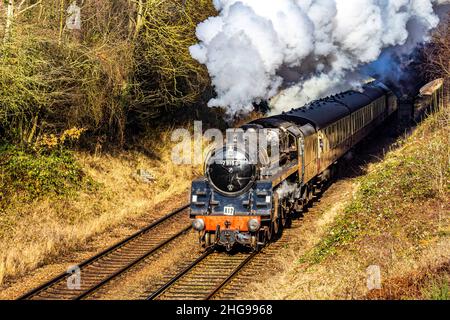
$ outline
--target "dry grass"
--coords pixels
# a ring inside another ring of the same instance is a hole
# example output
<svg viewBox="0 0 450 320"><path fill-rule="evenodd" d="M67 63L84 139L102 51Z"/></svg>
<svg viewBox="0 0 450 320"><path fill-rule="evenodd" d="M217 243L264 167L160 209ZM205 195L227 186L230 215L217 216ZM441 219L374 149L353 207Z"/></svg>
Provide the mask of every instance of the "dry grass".
<svg viewBox="0 0 450 320"><path fill-rule="evenodd" d="M369 299L367 284L367 269L371 264L380 266L383 287L389 288L396 279L411 278L425 270L433 270L450 262L450 173L449 169L450 159L449 139L450 135L450 109L446 108L438 114L432 115L409 137L400 142L400 147L388 153L383 161L371 165L367 168L368 174L359 178L354 182L360 184L354 198L347 207L336 214L333 206L322 213L323 218L315 221L316 228L311 237L321 234L320 220L324 220L327 229L313 249L306 252L301 248L309 243L299 239L299 243L293 244L293 249L278 260L278 264L283 266L281 272L251 287L250 299ZM403 294L390 296L393 298L435 299L446 296L448 289L444 280L449 278L445 268L442 275L428 277L417 290L418 285L405 288ZM334 221L329 225L330 216Z"/></svg>
<svg viewBox="0 0 450 320"><path fill-rule="evenodd" d="M151 211L155 206L177 195L185 193L194 177L200 172L198 167L175 165L171 160L170 131L161 134L157 143L150 144L158 158L151 158L137 151L121 152L117 155L92 155L85 153L77 153L77 158L84 171L101 186L91 193L81 191L73 198L45 198L27 204L17 203L5 212L14 223L6 230L0 230L1 243L0 252L0 284L7 278L19 276L51 261L55 257L82 248L95 236L127 222L131 219L147 215L149 220L166 213ZM138 168L150 171L157 178L153 184L147 184L132 178Z"/></svg>
<svg viewBox="0 0 450 320"><path fill-rule="evenodd" d="M450 298L449 292L450 274L450 261L437 266L431 267L412 272L403 277L390 279L381 290L373 290L367 295L367 299L377 299L390 300L394 299L398 300L403 299L415 299L438 300L449 300Z"/></svg>

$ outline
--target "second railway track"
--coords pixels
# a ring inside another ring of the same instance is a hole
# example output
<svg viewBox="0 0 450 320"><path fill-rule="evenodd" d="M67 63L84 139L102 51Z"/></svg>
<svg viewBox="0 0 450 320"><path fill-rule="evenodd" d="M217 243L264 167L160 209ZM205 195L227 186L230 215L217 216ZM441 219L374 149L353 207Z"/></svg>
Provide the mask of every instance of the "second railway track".
<svg viewBox="0 0 450 320"><path fill-rule="evenodd" d="M78 265L80 278L80 283L79 287L73 287L68 285L68 281L72 274L63 273L37 288L27 293L18 299L39 300L82 299L86 298L108 283L123 274L161 249L191 229L188 217L186 213L188 206L184 206L157 220L147 227L104 251Z"/></svg>
<svg viewBox="0 0 450 320"><path fill-rule="evenodd" d="M237 253L232 255L209 250L160 287L157 291L154 292L146 299L151 300L210 300L238 274L257 254L256 252L252 253Z"/></svg>

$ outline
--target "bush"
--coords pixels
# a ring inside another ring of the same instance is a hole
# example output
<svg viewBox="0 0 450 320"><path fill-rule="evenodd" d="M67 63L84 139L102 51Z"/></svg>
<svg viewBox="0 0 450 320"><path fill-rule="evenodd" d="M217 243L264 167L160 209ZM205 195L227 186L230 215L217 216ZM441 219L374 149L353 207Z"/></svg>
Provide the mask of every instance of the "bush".
<svg viewBox="0 0 450 320"><path fill-rule="evenodd" d="M139 84L134 93L136 99L132 109L132 120L139 124L144 124L168 111L174 110L197 103L210 83L209 76L207 70L190 56L189 47L197 42L195 31L198 23L215 14L215 10L210 0L197 0L175 1L170 0L158 1L145 1L145 12L142 18L142 25L136 39L134 82Z"/></svg>
<svg viewBox="0 0 450 320"><path fill-rule="evenodd" d="M123 95L126 95L126 81L119 71L115 71L105 57L107 50L109 56L120 55L121 47L112 48L92 49L73 43L58 45L57 41L32 35L16 35L15 39L3 48L4 53L0 58L0 125L9 141L17 143L31 143L41 134L62 131L73 126L85 127L93 134L107 133L114 138L120 139L123 133L125 117L123 103Z"/></svg>
<svg viewBox="0 0 450 320"><path fill-rule="evenodd" d="M85 138L89 145L96 145L99 141L113 143L122 147L125 142L127 133L136 134L136 124L145 124L142 129L149 127L149 121L168 111L198 103L202 94L209 84L209 78L206 69L191 58L187 48L196 42L195 30L198 23L214 13L214 9L210 0L116 1L89 1L82 4L82 31L64 30L65 15L60 6L62 2L54 0L43 0L39 6L34 6L25 14L15 17L9 40L0 44L0 133L13 143L30 144L41 135L60 132L75 125L89 130Z"/></svg>
<svg viewBox="0 0 450 320"><path fill-rule="evenodd" d="M65 196L73 194L81 188L91 188L95 187L94 182L86 176L70 151L63 148L57 148L50 150L42 149L38 151L20 148L11 145L5 144L0 146L0 212L7 207L13 201L31 201L41 197L50 195L55 196Z"/></svg>

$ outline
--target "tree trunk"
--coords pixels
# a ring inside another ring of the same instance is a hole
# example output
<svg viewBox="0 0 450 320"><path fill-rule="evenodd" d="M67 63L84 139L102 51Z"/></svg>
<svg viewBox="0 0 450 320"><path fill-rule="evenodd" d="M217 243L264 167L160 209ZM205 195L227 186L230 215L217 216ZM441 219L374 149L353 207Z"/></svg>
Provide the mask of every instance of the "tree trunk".
<svg viewBox="0 0 450 320"><path fill-rule="evenodd" d="M64 21L65 11L64 13L65 7L65 2L64 0L60 0L60 27L59 34L59 38L58 42L60 46L62 42L62 41L64 26Z"/></svg>
<svg viewBox="0 0 450 320"><path fill-rule="evenodd" d="M134 15L136 11L136 5L134 1L132 0L128 0L128 13L129 17L128 30L128 36L129 40L134 34L134 23L135 25Z"/></svg>
<svg viewBox="0 0 450 320"><path fill-rule="evenodd" d="M138 0L137 6L138 4L137 12L136 25L135 30L134 37L135 39L138 35L143 24L143 20L144 6L143 0Z"/></svg>
<svg viewBox="0 0 450 320"><path fill-rule="evenodd" d="M10 37L12 25L14 17L14 0L8 0L7 8L7 12L5 30L4 39L4 43L8 42Z"/></svg>

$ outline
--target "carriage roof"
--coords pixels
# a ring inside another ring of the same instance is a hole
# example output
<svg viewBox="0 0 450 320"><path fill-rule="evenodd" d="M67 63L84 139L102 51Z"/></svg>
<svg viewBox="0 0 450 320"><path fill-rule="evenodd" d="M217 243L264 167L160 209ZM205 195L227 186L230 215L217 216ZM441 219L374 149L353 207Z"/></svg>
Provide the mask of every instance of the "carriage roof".
<svg viewBox="0 0 450 320"><path fill-rule="evenodd" d="M318 131L341 119L345 117L385 95L390 90L380 82L374 82L364 86L361 92L352 90L319 100L312 103L301 108L294 109L275 117L292 122L298 125L304 125L307 123L312 123Z"/></svg>

